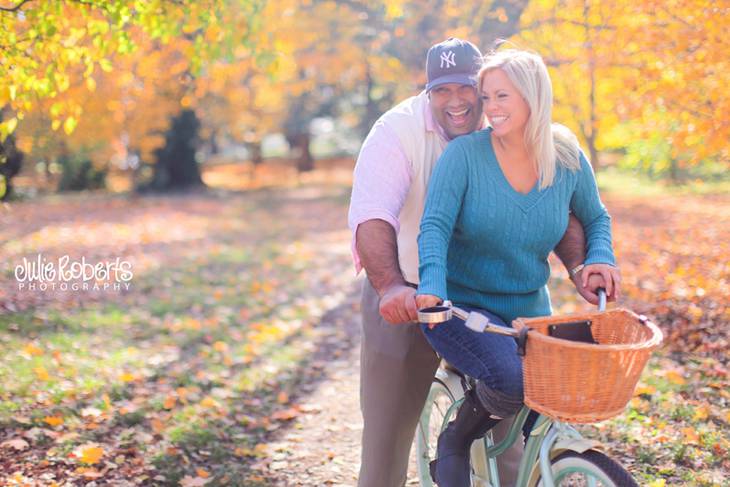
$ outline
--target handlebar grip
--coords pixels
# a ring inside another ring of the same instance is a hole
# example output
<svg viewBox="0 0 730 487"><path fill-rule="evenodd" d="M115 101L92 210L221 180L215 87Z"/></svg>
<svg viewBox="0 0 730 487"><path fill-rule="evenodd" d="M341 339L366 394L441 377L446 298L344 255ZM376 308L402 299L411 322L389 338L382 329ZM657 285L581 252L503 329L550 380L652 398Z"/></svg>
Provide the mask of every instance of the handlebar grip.
<svg viewBox="0 0 730 487"><path fill-rule="evenodd" d="M599 312L600 311L605 311L606 309L607 298L606 294L606 290L603 288L597 288L599 300L598 307Z"/></svg>

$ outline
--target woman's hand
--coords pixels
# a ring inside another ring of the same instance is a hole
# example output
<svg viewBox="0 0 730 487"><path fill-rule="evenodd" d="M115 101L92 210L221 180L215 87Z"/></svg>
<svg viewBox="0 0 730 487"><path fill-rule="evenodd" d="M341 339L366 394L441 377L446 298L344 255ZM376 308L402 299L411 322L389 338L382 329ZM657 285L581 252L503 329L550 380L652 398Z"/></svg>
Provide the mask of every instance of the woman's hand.
<svg viewBox="0 0 730 487"><path fill-rule="evenodd" d="M589 287L593 292L597 291L588 285L599 287L594 284L597 280L595 278L591 279L592 276L599 276L603 282L602 286L605 288L608 301L616 301L621 295L620 290L621 276L620 271L617 267L606 264L588 264L582 269L581 273L582 283L584 287Z"/></svg>

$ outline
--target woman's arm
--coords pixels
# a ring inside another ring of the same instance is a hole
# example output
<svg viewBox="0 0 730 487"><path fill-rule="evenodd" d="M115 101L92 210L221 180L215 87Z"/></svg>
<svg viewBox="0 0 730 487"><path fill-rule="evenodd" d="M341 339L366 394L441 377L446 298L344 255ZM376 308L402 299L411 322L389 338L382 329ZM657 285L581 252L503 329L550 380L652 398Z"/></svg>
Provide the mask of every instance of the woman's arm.
<svg viewBox="0 0 730 487"><path fill-rule="evenodd" d="M418 240L419 260L419 283L418 294L434 296L442 300L447 299L447 266L446 259L449 245L457 218L461 208L468 181L466 154L457 140L448 146L438 161L429 182ZM423 298L418 298L419 305L424 302Z"/></svg>
<svg viewBox="0 0 730 487"><path fill-rule="evenodd" d="M611 218L600 198L593 170L582 152L580 156L581 167L578 173L578 179L571 203L571 209L581 222L585 232L587 244L586 257L581 277L584 286L586 286L591 275L598 274L603 278L606 286L607 295L614 301L620 294L620 273L617 267L612 245L611 226Z"/></svg>

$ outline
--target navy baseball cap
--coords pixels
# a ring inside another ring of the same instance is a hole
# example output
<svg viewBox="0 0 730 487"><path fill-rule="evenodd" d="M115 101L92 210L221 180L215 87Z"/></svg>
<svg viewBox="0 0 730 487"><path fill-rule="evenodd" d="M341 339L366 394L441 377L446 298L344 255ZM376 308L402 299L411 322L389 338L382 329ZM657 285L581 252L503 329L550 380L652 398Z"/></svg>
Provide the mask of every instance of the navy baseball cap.
<svg viewBox="0 0 730 487"><path fill-rule="evenodd" d="M467 85L476 85L476 77L481 65L482 54L476 46L470 42L453 37L431 47L427 54L426 65L427 79L426 90L429 91L439 85L449 83L457 83Z"/></svg>

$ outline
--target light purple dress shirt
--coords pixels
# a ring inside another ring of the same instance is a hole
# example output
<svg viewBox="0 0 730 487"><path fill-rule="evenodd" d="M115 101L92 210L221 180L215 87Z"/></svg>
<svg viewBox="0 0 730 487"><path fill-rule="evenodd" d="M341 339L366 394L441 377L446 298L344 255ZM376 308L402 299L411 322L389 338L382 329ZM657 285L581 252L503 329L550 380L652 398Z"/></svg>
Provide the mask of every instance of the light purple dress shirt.
<svg viewBox="0 0 730 487"><path fill-rule="evenodd" d="M355 245L355 237L358 226L363 222L374 219L381 219L392 225L397 235L399 228L398 216L408 194L412 179L411 163L408 159L397 136L392 128L378 121L373 127L363 144L356 163L348 222L349 226L352 231L352 253L357 275L361 271L362 267ZM426 130L438 133L445 140L449 140L443 129L434 119L429 105L425 105L424 116Z"/></svg>

